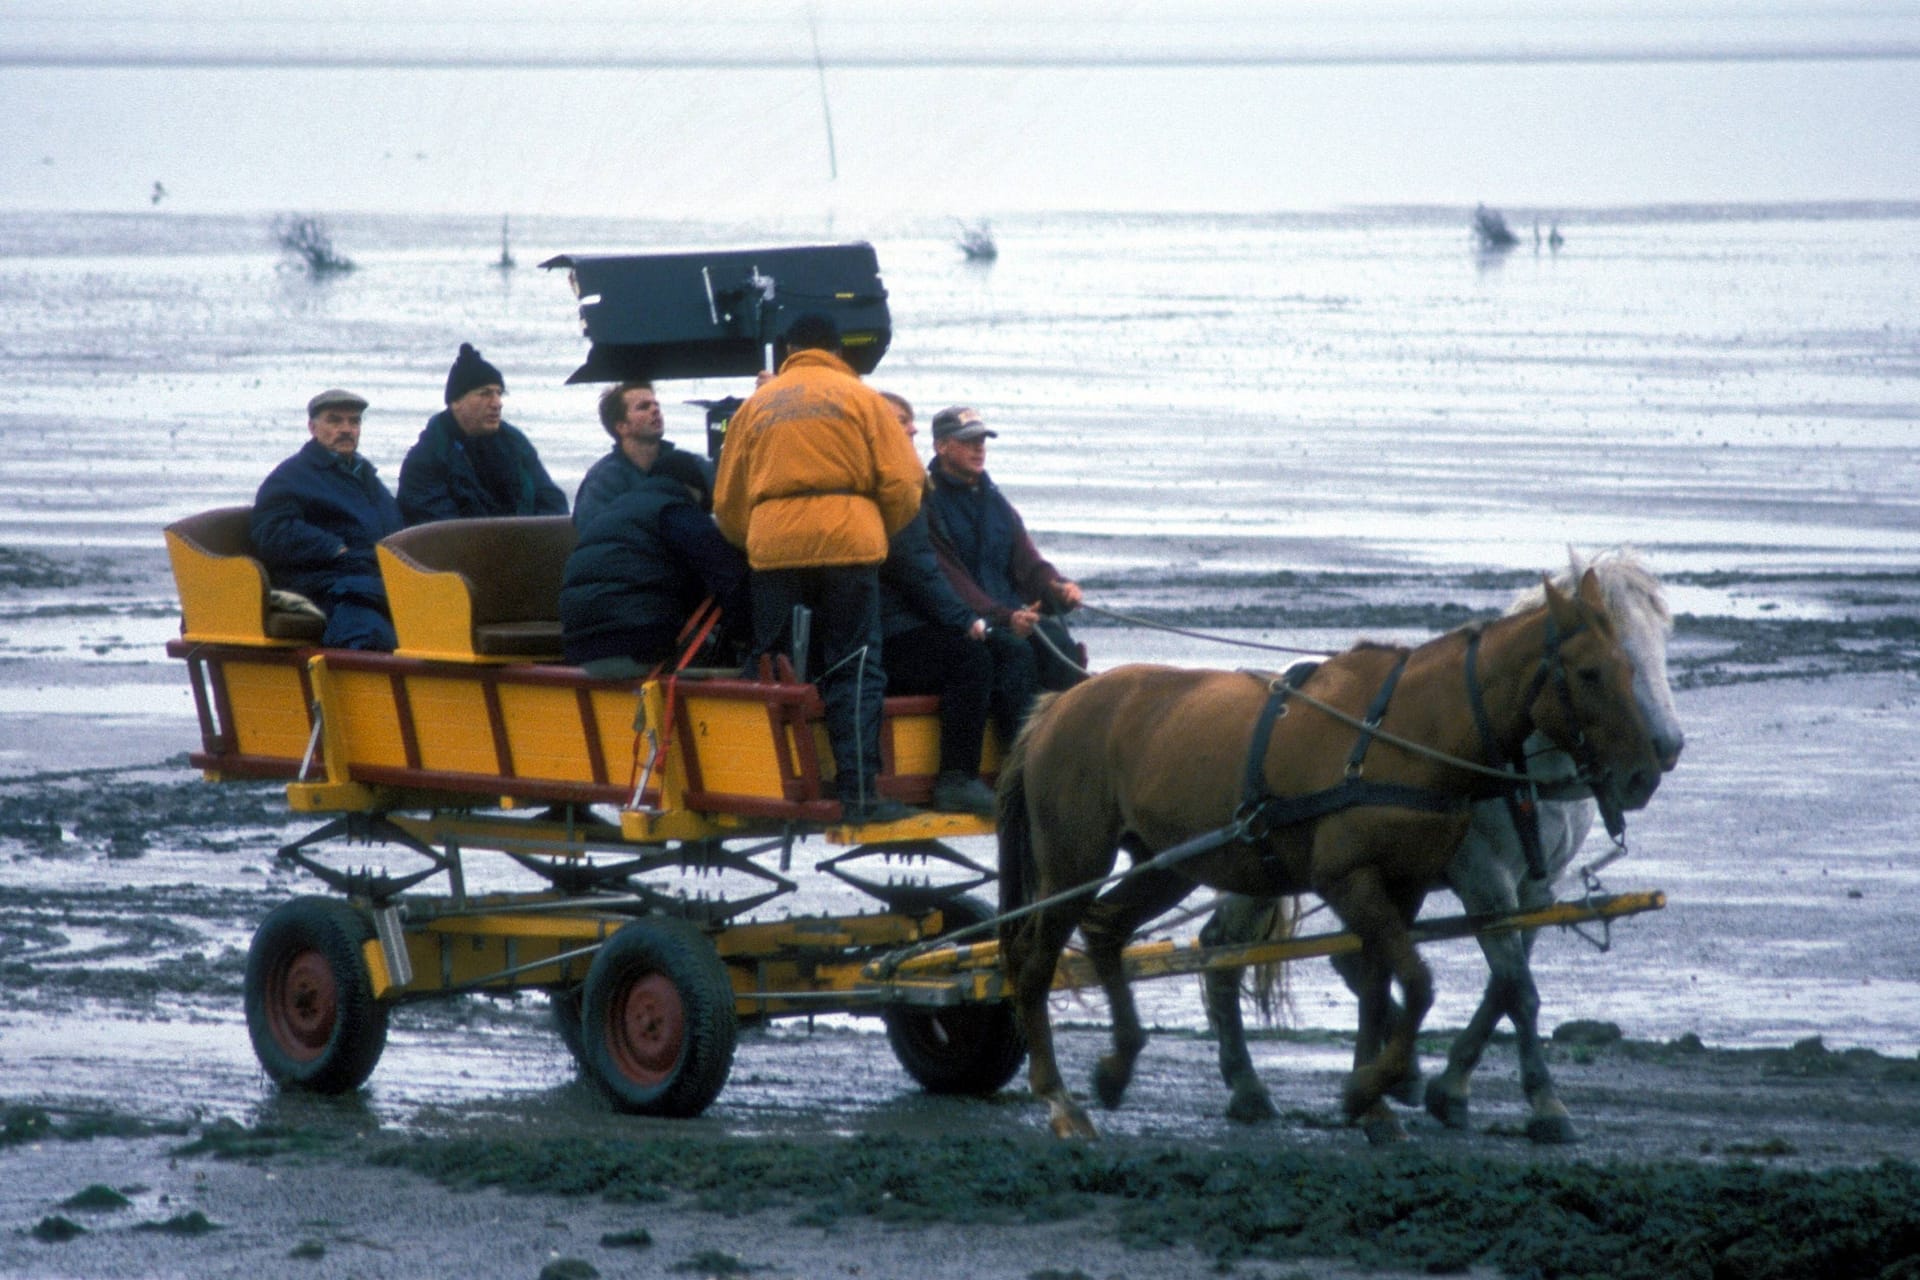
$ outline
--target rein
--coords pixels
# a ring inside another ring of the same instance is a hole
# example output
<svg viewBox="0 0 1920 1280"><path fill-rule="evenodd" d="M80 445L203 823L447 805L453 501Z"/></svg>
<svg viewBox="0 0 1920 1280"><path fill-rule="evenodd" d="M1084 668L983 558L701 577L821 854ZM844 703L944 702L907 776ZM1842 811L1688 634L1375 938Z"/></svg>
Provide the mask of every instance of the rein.
<svg viewBox="0 0 1920 1280"><path fill-rule="evenodd" d="M1160 631L1219 644L1268 651L1318 657L1334 657L1331 651L1232 638L1211 633L1184 628L1122 613L1089 603L1083 600L1078 608L1087 612L1105 617L1129 626Z"/></svg>

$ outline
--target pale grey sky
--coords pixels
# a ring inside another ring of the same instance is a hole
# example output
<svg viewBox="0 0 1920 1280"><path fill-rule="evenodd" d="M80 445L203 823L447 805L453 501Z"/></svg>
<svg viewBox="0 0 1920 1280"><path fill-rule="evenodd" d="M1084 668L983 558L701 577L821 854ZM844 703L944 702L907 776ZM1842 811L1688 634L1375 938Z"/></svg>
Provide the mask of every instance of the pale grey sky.
<svg viewBox="0 0 1920 1280"><path fill-rule="evenodd" d="M1277 4L824 0L811 4L581 2L301 0L8 0L0 12L0 208L141 209L160 180L175 210L359 209L401 212L642 213L704 217L816 211L857 227L877 216L932 210L959 215L1058 209L1229 211L1490 202L1554 208L1616 204L1920 200L1920 0L1793 3L1303 0Z"/></svg>

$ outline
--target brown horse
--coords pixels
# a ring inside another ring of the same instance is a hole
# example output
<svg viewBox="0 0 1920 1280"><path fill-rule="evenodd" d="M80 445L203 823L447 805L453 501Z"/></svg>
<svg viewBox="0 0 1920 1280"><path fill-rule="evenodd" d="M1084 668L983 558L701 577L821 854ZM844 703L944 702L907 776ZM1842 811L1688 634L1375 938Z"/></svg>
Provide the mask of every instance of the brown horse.
<svg viewBox="0 0 1920 1280"><path fill-rule="evenodd" d="M1349 1078L1344 1107L1378 1141L1400 1131L1382 1096L1414 1071L1415 1037L1432 1000L1431 979L1407 928L1468 829L1468 802L1507 785L1489 776L1536 728L1586 763L1597 789L1623 808L1643 807L1659 783L1661 763L1633 693L1633 667L1619 645L1590 572L1572 597L1548 585L1542 607L1448 634L1412 650L1366 643L1320 665L1298 690L1312 702L1275 693L1276 682L1242 673L1128 665L1095 677L1036 708L1002 768L998 801L1002 910L1046 903L1001 925L1002 958L1029 1049L1031 1085L1058 1136L1096 1136L1091 1121L1062 1085L1054 1053L1046 1001L1060 953L1077 926L1111 1004L1114 1045L1093 1073L1096 1095L1108 1107L1118 1106L1145 1040L1122 967L1121 952L1140 924L1169 908L1199 884L1262 897L1310 891L1323 898L1362 943L1359 1025L1382 1052ZM1109 876L1123 847L1135 861L1134 871L1097 898L1086 892ZM1392 1016L1389 982L1400 984L1402 1015Z"/></svg>

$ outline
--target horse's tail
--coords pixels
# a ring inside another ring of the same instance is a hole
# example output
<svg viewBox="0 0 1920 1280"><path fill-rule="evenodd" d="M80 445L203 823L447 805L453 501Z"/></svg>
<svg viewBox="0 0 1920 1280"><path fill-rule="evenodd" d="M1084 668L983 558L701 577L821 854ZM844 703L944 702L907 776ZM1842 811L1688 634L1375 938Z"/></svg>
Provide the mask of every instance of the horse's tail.
<svg viewBox="0 0 1920 1280"><path fill-rule="evenodd" d="M1300 896L1260 898L1225 893L1216 899L1213 914L1198 935L1205 946L1249 945L1292 940L1303 914ZM1237 969L1211 968L1202 974L1209 1021L1218 1031L1217 1011L1223 1002L1236 1003L1244 996L1250 996L1262 1021L1269 1026L1291 1020L1292 1002L1289 962L1277 961Z"/></svg>
<svg viewBox="0 0 1920 1280"><path fill-rule="evenodd" d="M1291 966L1284 960L1254 966L1251 982L1251 990L1257 1011L1268 1026L1289 1019L1292 1011ZM1255 941L1287 942L1294 936L1303 914L1301 898L1296 894L1274 899L1269 903L1265 919Z"/></svg>
<svg viewBox="0 0 1920 1280"><path fill-rule="evenodd" d="M1000 907L1003 913L1017 909L1037 899L1037 870L1033 854L1031 819L1027 802L1026 767L1031 734L1055 695L1045 692L1037 700L1001 765L996 797L999 862Z"/></svg>

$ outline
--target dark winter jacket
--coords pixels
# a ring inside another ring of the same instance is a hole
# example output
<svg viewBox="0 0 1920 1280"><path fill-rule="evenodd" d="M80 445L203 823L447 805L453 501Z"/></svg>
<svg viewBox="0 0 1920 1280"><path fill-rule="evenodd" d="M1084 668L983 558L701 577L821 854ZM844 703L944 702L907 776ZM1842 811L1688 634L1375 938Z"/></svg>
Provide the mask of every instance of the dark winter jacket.
<svg viewBox="0 0 1920 1280"><path fill-rule="evenodd" d="M890 540L889 553L880 570L880 603L883 637L888 639L923 625L934 624L965 632L981 614L967 605L954 590L940 566L928 533L927 516L924 509Z"/></svg>
<svg viewBox="0 0 1920 1280"><path fill-rule="evenodd" d="M373 544L404 526L400 510L369 461L356 457L353 465L311 439L296 454L279 464L259 487L254 501L250 533L254 550L265 566L273 586L301 593L325 607L331 585L342 576L379 574Z"/></svg>
<svg viewBox="0 0 1920 1280"><path fill-rule="evenodd" d="M567 514L567 500L543 467L532 444L520 430L504 421L495 435L469 440L449 409L433 415L401 465L398 503L409 525L454 518ZM505 491L490 487L481 476L495 472L484 460L476 467L475 450L494 450Z"/></svg>
<svg viewBox="0 0 1920 1280"><path fill-rule="evenodd" d="M714 523L677 480L642 476L640 482L621 494L582 527L565 567L559 604L566 661L575 665L621 655L646 663L671 656L679 630L705 597L712 594L722 607L724 628L738 639L752 634L745 558L721 536Z"/></svg>
<svg viewBox="0 0 1920 1280"><path fill-rule="evenodd" d="M574 501L573 518L576 529L584 529L600 508L633 489L646 480L649 473L640 469L631 462L616 443L611 452L594 463L583 478ZM676 449L672 442L662 440L660 458L674 453L693 458L701 463L709 492L713 483L713 466L709 461Z"/></svg>
<svg viewBox="0 0 1920 1280"><path fill-rule="evenodd" d="M961 600L996 627L1006 625L1013 611L1035 602L1057 604L1055 588L1063 579L1054 566L1040 555L1016 510L986 475L972 488L946 477L936 458L929 466L930 474L924 505L929 514L929 532L943 568Z"/></svg>

